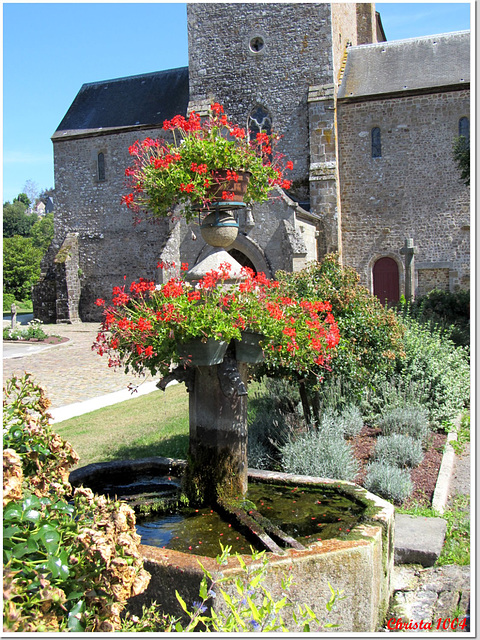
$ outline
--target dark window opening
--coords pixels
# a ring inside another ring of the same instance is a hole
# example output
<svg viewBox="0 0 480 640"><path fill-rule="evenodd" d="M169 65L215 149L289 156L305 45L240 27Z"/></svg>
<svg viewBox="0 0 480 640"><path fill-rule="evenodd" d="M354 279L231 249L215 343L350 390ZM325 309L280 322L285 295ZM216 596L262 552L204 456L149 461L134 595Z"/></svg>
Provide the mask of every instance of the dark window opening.
<svg viewBox="0 0 480 640"><path fill-rule="evenodd" d="M242 252L236 249L230 249L227 254L231 255L242 267L248 267L253 270L256 275L256 269L252 261Z"/></svg>
<svg viewBox="0 0 480 640"><path fill-rule="evenodd" d="M382 156L381 147L381 135L380 128L376 127L371 130L371 152L372 158L378 158Z"/></svg>
<svg viewBox="0 0 480 640"><path fill-rule="evenodd" d="M101 181L105 181L105 158L103 153L99 153L97 157L97 170L98 180Z"/></svg>
<svg viewBox="0 0 480 640"><path fill-rule="evenodd" d="M468 144L469 142L469 137L470 133L469 128L469 119L466 117L462 117L459 121L459 136L464 136Z"/></svg>

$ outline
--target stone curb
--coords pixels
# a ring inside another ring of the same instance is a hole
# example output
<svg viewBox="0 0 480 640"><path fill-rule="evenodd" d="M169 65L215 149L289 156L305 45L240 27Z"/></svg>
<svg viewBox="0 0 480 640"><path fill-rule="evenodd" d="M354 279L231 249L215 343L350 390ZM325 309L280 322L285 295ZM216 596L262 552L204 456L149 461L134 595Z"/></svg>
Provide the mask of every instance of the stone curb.
<svg viewBox="0 0 480 640"><path fill-rule="evenodd" d="M432 508L439 513L443 515L448 500L450 484L455 460L455 452L450 443L457 440L457 431L452 431L448 433L443 456L432 501ZM458 427L458 418L455 422L455 426Z"/></svg>
<svg viewBox="0 0 480 640"><path fill-rule="evenodd" d="M51 424L60 422L89 413L98 409L114 405L158 390L157 381L145 382L133 393L131 391L124 389L91 399L74 403L53 409L48 410L52 418Z"/></svg>

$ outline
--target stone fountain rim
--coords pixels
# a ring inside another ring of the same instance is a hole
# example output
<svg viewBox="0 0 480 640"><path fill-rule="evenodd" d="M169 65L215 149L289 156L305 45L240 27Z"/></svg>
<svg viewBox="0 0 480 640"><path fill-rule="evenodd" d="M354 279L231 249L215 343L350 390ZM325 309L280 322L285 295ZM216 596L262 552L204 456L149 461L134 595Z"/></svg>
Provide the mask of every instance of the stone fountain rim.
<svg viewBox="0 0 480 640"><path fill-rule="evenodd" d="M346 489L350 494L354 494L358 499L373 502L379 510L374 519L385 520L394 513L394 506L389 502L370 492L356 483L344 480L333 479L316 476L311 476L257 469L248 467L248 477L254 480L272 483L278 482L283 483L292 483L304 486L322 484L330 485L334 488ZM172 476L176 470L180 475L186 468L188 462L182 459L170 458L158 456L144 458L115 460L106 462L93 463L76 469L69 474L69 481L73 484L79 484L85 479L91 479L100 476L106 472L136 471L149 470L156 467L165 474L164 467L169 467Z"/></svg>
<svg viewBox="0 0 480 640"><path fill-rule="evenodd" d="M308 556L312 551L318 553L323 546L325 551L332 551L330 542L340 543L341 548L345 543L350 548L356 544L364 545L369 537L369 531L379 526L385 531L394 516L394 506L390 503L353 482L333 479L248 468L248 478L254 481L260 481L268 483L294 484L298 486L328 485L345 493L361 502L373 505L375 512L368 523L361 523L356 526L364 539L354 539L346 541L335 538L330 541L314 542L304 551L287 550L285 555L277 558L286 557L292 552L297 555L306 553ZM159 472L165 474L165 467L169 468L168 473L181 475L187 466L187 461L179 459L155 456L141 459L126 459L90 464L75 470L70 473L69 479L72 484L78 485L87 480L94 481L107 474L145 471L157 468ZM207 559L207 556L199 556L176 551L159 549L148 545L141 545L143 556L153 560L171 558L189 557ZM249 553L244 557L250 557Z"/></svg>

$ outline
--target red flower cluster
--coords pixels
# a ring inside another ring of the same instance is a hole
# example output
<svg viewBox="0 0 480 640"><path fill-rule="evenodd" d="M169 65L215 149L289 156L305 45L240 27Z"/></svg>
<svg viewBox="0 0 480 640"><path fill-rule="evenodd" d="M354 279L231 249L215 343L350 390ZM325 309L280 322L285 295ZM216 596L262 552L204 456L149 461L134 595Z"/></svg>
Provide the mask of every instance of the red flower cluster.
<svg viewBox="0 0 480 640"><path fill-rule="evenodd" d="M117 366L120 361L140 372L146 367L153 373L166 373L176 356L175 341L183 342L194 336L227 340L240 339L242 330L254 331L262 335L266 366L272 369L284 369L291 373L312 372L321 377L315 367L328 368L331 350L339 343L339 332L329 302L317 300L302 300L286 290L281 282L268 279L263 272L256 274L250 269L243 267L240 282L230 286L232 267L227 261L205 275L194 288L178 274L160 286L144 278L130 284L130 294L125 293L125 287L115 287L113 291L113 305L105 310L103 326L94 346L98 353L111 355L112 366ZM167 269L175 268L174 264L161 262L156 266ZM178 273L186 272L188 264L182 263ZM97 299L98 306L105 306L103 299Z"/></svg>
<svg viewBox="0 0 480 640"><path fill-rule="evenodd" d="M170 216L177 205L184 205L183 214L189 222L196 214L194 207L208 208L213 198L219 196L225 201L233 200L233 195L217 177L218 171L227 172L227 180L238 180L239 171L249 173L249 181L244 198L247 203L265 201L275 185L288 190L291 186L291 181L284 178L284 171L293 169L293 162L284 163L281 154L273 154L273 146L279 139L278 135L261 132L249 141L245 129L230 122L219 103L213 103L208 118L202 119L194 111L186 118L180 114L163 122L163 128L175 142L156 140L149 137L141 142L137 140L128 150L135 163L124 171L129 193L122 197L122 201L134 214L137 222L143 217L155 219ZM219 185L218 194L211 190L215 183Z"/></svg>

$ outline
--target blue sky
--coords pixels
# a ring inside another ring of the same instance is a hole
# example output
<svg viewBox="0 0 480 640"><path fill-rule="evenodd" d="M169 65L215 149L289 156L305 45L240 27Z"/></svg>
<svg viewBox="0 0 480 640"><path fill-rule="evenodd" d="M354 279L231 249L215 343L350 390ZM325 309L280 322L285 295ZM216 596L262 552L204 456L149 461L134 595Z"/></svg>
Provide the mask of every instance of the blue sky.
<svg viewBox="0 0 480 640"><path fill-rule="evenodd" d="M3 201L10 201L22 191L28 179L42 189L54 186L53 171L53 151L50 139L83 83L98 81L188 65L186 6L182 3L3 3ZM376 9L380 12L387 39L392 40L466 29L470 28L470 3L405 3L376 3Z"/></svg>

